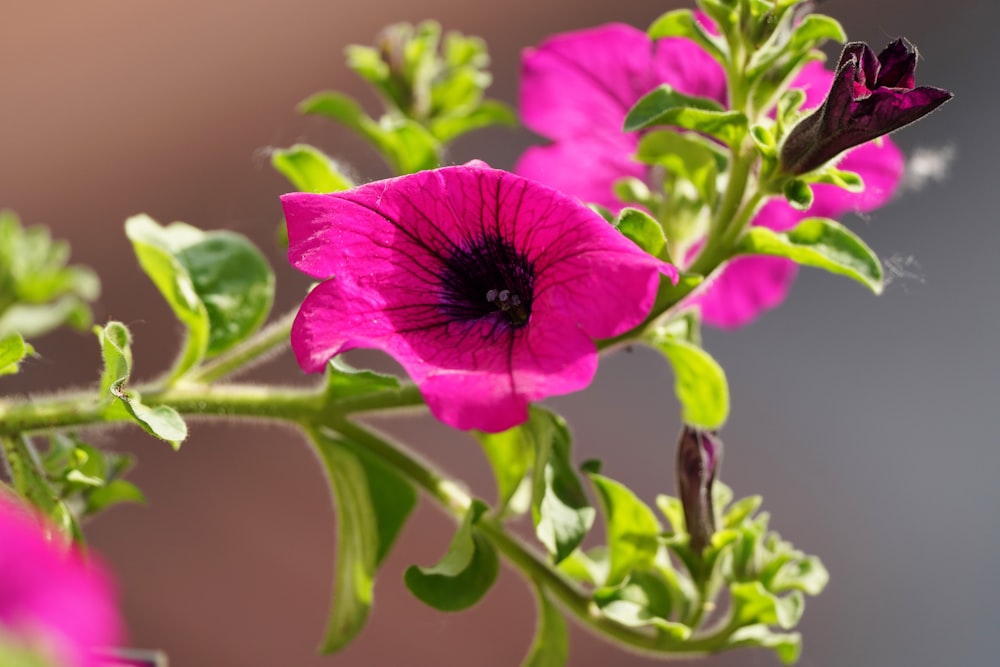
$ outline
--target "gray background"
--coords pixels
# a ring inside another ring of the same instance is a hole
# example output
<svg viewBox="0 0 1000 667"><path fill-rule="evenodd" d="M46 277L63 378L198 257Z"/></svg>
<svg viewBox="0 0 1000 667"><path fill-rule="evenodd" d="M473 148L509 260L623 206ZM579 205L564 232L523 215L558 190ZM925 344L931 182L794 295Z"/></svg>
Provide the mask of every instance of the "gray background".
<svg viewBox="0 0 1000 667"><path fill-rule="evenodd" d="M930 118L894 137L909 154L921 148L954 150L955 160L945 182L930 182L869 216L848 220L900 273L880 299L848 280L805 270L785 306L737 333L708 332L707 345L728 370L734 399L723 478L741 494L763 492L776 529L825 561L833 576L827 593L807 605L803 666L995 665L998 581L998 418L997 301L992 272L998 239L996 207L995 46L996 7L993 3L841 0L821 6L842 21L851 37L880 45L902 33L922 49L917 81L954 89L957 98ZM438 17L449 27L486 37L495 60L495 96L514 102L519 51L551 33L620 19L642 27L678 3L510 0L504 3L374 0L363 3L96 0L92 2L4 3L0 11L0 204L72 241L75 260L95 266L105 282L97 320L122 319L134 330L138 375L149 378L166 367L177 348L178 328L134 262L121 226L127 216L144 210L158 219L240 230L266 248L278 271L278 313L294 305L308 282L289 268L271 242L285 182L268 168L263 149L306 139L353 163L362 179L386 174L366 146L328 121L295 117L293 105L315 91L332 88L363 95L363 89L343 64L343 45L368 42L389 21ZM303 442L291 431L198 423L179 454L131 429L97 437L100 443L137 453L141 462L134 475L151 505L118 509L87 527L94 543L117 572L134 645L165 648L178 665L516 665L529 644L533 620L529 590L509 571L480 607L448 616L422 607L402 588L401 573L408 563L433 563L447 543L452 525L431 506L422 504L384 568L370 625L356 643L335 657L315 657L325 620L334 543L331 511L319 467ZM606 359L591 390L553 402L574 424L579 457L602 456L609 475L626 480L647 499L672 487L670 461L677 424L668 369L653 353L641 350ZM0 388L7 394L94 382L100 357L90 336L61 332L36 341L42 357ZM487 496L492 483L475 444L424 418L387 424ZM496 130L456 146L454 161L481 157L506 168L533 139L526 131ZM652 661L622 654L573 629L571 665L641 665ZM704 661L714 665L775 665L769 652L741 652ZM259 378L297 380L295 365L287 355L260 372Z"/></svg>

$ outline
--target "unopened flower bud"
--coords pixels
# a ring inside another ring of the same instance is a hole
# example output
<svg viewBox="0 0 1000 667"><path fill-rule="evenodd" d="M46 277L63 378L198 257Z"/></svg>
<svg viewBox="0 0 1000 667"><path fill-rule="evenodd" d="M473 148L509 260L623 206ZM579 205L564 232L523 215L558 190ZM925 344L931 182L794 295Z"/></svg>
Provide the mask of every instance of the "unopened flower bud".
<svg viewBox="0 0 1000 667"><path fill-rule="evenodd" d="M682 504L691 548L697 553L701 553L709 543L715 531L715 514L712 499L712 487L721 463L723 444L714 431L708 431L685 425L678 442L676 466L678 494Z"/></svg>
<svg viewBox="0 0 1000 667"><path fill-rule="evenodd" d="M900 128L926 115L951 98L952 92L929 86L915 87L916 53L904 39L898 38L887 46L877 57L867 44L860 42L849 43L844 47L830 92L821 107L802 120L791 130L781 149L781 168L789 175L800 175L817 169L843 152Z"/></svg>

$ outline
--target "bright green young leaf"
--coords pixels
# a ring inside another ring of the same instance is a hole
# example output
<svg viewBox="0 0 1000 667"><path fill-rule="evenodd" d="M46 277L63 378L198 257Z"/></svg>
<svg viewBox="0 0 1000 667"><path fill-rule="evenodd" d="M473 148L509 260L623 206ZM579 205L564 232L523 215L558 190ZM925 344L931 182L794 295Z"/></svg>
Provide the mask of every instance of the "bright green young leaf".
<svg viewBox="0 0 1000 667"><path fill-rule="evenodd" d="M631 627L640 627L653 626L673 639L682 641L690 637L692 631L690 627L669 620L673 605L671 588L656 571L635 571L623 586L615 588L605 588L595 591L594 600L604 615L624 625Z"/></svg>
<svg viewBox="0 0 1000 667"><path fill-rule="evenodd" d="M523 424L499 433L474 432L473 434L480 443L491 465L497 489L497 514L501 516L506 513L512 500L525 482L533 466L535 457L535 444L530 424ZM516 512L522 508L509 508Z"/></svg>
<svg viewBox="0 0 1000 667"><path fill-rule="evenodd" d="M675 376L675 392L682 408L682 418L685 423L704 429L717 429L725 423L729 412L729 392L725 374L720 365L706 352L702 348L677 338L663 337L655 337L651 343L665 355L673 367Z"/></svg>
<svg viewBox="0 0 1000 667"><path fill-rule="evenodd" d="M663 166L669 173L689 181L695 186L704 203L711 206L716 198L718 173L721 166L719 153L708 146L702 139L669 130L657 130L644 134L640 139L635 158L646 164Z"/></svg>
<svg viewBox="0 0 1000 667"><path fill-rule="evenodd" d="M26 499L48 516L53 516L56 511L58 499L47 478L45 472L30 443L24 436L10 436L0 435L0 445L3 449L4 458L9 468L10 480L17 494Z"/></svg>
<svg viewBox="0 0 1000 667"><path fill-rule="evenodd" d="M27 356L34 353L33 348L28 344L24 340L19 333L14 332L0 338L0 376L17 373L19 370L20 362Z"/></svg>
<svg viewBox="0 0 1000 667"><path fill-rule="evenodd" d="M814 200L814 194L811 187L804 179L796 178L788 181L784 186L782 192L787 202L794 208L801 211L805 211L811 207Z"/></svg>
<svg viewBox="0 0 1000 667"><path fill-rule="evenodd" d="M340 166L331 158L315 147L305 144L296 144L287 149L274 149L271 154L271 165L286 177L298 191L313 193L329 193L349 189L354 185L342 172Z"/></svg>
<svg viewBox="0 0 1000 667"><path fill-rule="evenodd" d="M623 129L626 133L646 128L659 123L659 118L665 113L679 109L697 109L716 112L724 112L724 107L713 99L686 95L678 91L668 84L662 84L642 97L629 111L625 119Z"/></svg>
<svg viewBox="0 0 1000 667"><path fill-rule="evenodd" d="M655 257L660 256L666 247L666 239L663 229L659 223L649 215L640 209L626 207L619 213L615 226L628 238L649 254Z"/></svg>
<svg viewBox="0 0 1000 667"><path fill-rule="evenodd" d="M883 272L878 258L871 249L852 232L836 221L824 218L808 218L799 223L795 228L786 232L776 232L764 227L751 227L741 242L738 251L743 254L755 254L785 257L803 265L824 269L830 272L852 278L865 285L878 295L883 288Z"/></svg>
<svg viewBox="0 0 1000 667"><path fill-rule="evenodd" d="M333 595L326 636L322 648L322 652L334 652L344 647L360 632L367 618L372 603L375 575L417 502L416 492L410 484L360 447L350 441L313 431L311 437L324 464L333 496L337 530L337 552L335 564Z"/></svg>
<svg viewBox="0 0 1000 667"><path fill-rule="evenodd" d="M770 626L775 625L786 630L793 628L798 622L804 609L804 599L801 591L795 590L786 596L780 597L766 590L761 582L734 583L729 588L732 599L732 615L742 625L762 624Z"/></svg>
<svg viewBox="0 0 1000 667"><path fill-rule="evenodd" d="M164 405L150 407L142 404L139 395L133 392L125 392L120 399L129 415L149 434L166 441L176 450L180 447L181 442L186 439L188 432L187 426L183 419L174 408Z"/></svg>
<svg viewBox="0 0 1000 667"><path fill-rule="evenodd" d="M740 628L731 635L726 646L730 648L741 647L759 647L773 649L783 664L790 665L797 662L801 653L801 643L802 639L800 633L777 633L772 631L765 625L758 624Z"/></svg>
<svg viewBox="0 0 1000 667"><path fill-rule="evenodd" d="M725 63L725 52L727 48L724 42L706 32L697 21L693 12L688 9L669 11L655 20L648 30L648 34L651 39L657 39L671 37L681 37L689 39L697 43L721 63Z"/></svg>
<svg viewBox="0 0 1000 667"><path fill-rule="evenodd" d="M499 571L499 559L495 546L475 527L478 520L489 508L481 501L474 501L453 539L446 554L435 566L427 568L412 565L406 570L404 578L406 585L416 597L433 608L443 611L460 611L477 603L486 593L494 582Z"/></svg>
<svg viewBox="0 0 1000 667"><path fill-rule="evenodd" d="M372 144L385 156L394 155L397 149L393 140L378 123L368 115L354 99L344 94L337 92L328 91L314 94L299 104L298 109L299 113L321 115L341 123L354 131L366 139Z"/></svg>
<svg viewBox="0 0 1000 667"><path fill-rule="evenodd" d="M744 498L734 503L725 511L723 519L723 527L728 528L735 528L739 526L747 519L753 515L761 505L763 500L762 496L756 495ZM721 507L721 503L716 503L715 507Z"/></svg>
<svg viewBox="0 0 1000 667"><path fill-rule="evenodd" d="M820 560L814 556L809 556L793 560L783 565L768 585L771 590L778 593L790 590L796 590L815 596L820 594L829 581L829 573Z"/></svg>
<svg viewBox="0 0 1000 667"><path fill-rule="evenodd" d="M530 420L524 425L530 429L535 445L535 458L532 497L532 516L537 536L557 564L570 555L580 544L593 524L596 512L589 502L578 475L570 460L571 436L565 421L557 415L541 408L532 407Z"/></svg>
<svg viewBox="0 0 1000 667"><path fill-rule="evenodd" d="M497 125L512 127L517 125L517 115L507 104L494 100L484 100L480 106L466 115L458 116L444 116L433 119L429 125L431 133L437 140L443 143L447 143L466 133L474 130Z"/></svg>
<svg viewBox="0 0 1000 667"><path fill-rule="evenodd" d="M609 568L610 563L606 546L600 545L586 551L577 549L568 557L559 563L558 569L566 575L577 581L595 587L603 587L608 578Z"/></svg>
<svg viewBox="0 0 1000 667"><path fill-rule="evenodd" d="M624 485L597 473L588 473L589 477L597 492L605 518L610 569L605 586L616 586L625 580L633 570L645 570L652 566L659 548L659 537L662 529L652 510Z"/></svg>
<svg viewBox="0 0 1000 667"><path fill-rule="evenodd" d="M568 663L569 647L568 629L566 621L557 607L548 599L547 595L542 587L535 586L538 611L535 636L528 654L520 667L563 667Z"/></svg>
<svg viewBox="0 0 1000 667"><path fill-rule="evenodd" d="M810 183L818 183L834 185L852 193L861 193L864 189L864 182L860 175L854 172L840 170L833 167L829 167L802 177L806 181Z"/></svg>

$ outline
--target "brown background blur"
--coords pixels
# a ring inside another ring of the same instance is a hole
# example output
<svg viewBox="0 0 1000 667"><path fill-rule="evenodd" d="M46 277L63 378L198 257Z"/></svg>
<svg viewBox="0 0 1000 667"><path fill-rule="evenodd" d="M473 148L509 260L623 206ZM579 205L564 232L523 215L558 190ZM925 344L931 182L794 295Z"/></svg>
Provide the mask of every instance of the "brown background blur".
<svg viewBox="0 0 1000 667"><path fill-rule="evenodd" d="M734 400L723 477L739 494L764 493L776 529L825 561L833 576L828 592L807 604L803 666L995 665L998 583L998 397L995 182L995 4L970 0L889 2L842 0L821 5L844 23L850 36L880 46L902 33L922 49L917 81L956 90L955 102L895 138L911 155L917 148L954 148L956 157L949 179L912 190L871 216L848 220L900 273L879 300L845 279L805 271L785 307L733 335L710 331L707 344L728 369ZM138 375L149 378L166 368L177 348L179 329L133 259L121 225L133 213L244 232L266 250L278 272L278 313L302 296L308 281L288 268L272 241L285 182L267 166L266 148L306 140L352 163L363 180L386 175L367 147L327 120L296 117L294 104L320 89L340 89L373 103L342 61L346 43L368 43L386 22L434 17L450 28L485 37L492 49L496 97L515 102L519 51L552 33L620 19L641 27L679 2L568 0L510 0L500 3L409 0L332 1L118 0L0 3L0 203L72 242L75 261L95 266L105 283L96 319L123 319L134 331ZM117 572L134 645L167 649L174 667L310 665L516 666L529 645L534 613L528 589L508 570L484 602L467 613L447 615L422 607L402 585L402 570L411 563L432 564L446 547L453 526L431 506L422 503L382 571L374 614L360 639L335 657L316 657L327 614L334 543L332 513L319 466L297 434L277 428L196 424L179 454L131 428L100 437L99 443L137 453L140 463L133 477L150 499L149 507L120 507L87 527L92 540ZM668 368L652 353L638 350L606 360L590 391L551 402L569 417L577 435L577 458L603 456L609 474L627 481L648 500L672 487L672 442L678 429ZM99 355L92 336L61 332L35 341L41 356L0 390L26 392L96 381ZM386 424L489 497L491 477L474 442L424 418ZM482 157L505 169L533 139L526 131L494 130L458 144L453 161ZM574 628L571 666L653 664L607 647ZM754 651L710 658L710 665L776 665L773 655ZM301 381L289 355L260 370L257 377Z"/></svg>

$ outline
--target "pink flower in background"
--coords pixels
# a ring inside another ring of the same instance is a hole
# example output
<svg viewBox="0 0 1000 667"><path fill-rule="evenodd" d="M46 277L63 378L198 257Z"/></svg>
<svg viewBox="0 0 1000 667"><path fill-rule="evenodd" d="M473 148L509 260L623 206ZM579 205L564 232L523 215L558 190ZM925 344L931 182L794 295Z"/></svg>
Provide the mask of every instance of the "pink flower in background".
<svg viewBox="0 0 1000 667"><path fill-rule="evenodd" d="M661 272L676 280L675 268L649 256L580 202L533 181L476 162L379 181L332 195L296 193L281 197L289 233L289 261L300 270L323 281L305 299L292 329L292 347L304 371L320 371L332 356L354 348L379 348L397 359L419 387L429 407L440 420L456 428L499 432L526 420L529 402L582 389L590 383L598 366L594 339L613 337L638 325L651 310Z"/></svg>
<svg viewBox="0 0 1000 667"><path fill-rule="evenodd" d="M104 664L94 651L116 645L122 637L122 623L116 607L113 586L102 568L90 558L85 558L74 548L67 548L46 538L41 522L5 495L0 494L0 633L5 641L39 649L61 667L99 667Z"/></svg>
<svg viewBox="0 0 1000 667"><path fill-rule="evenodd" d="M521 113L526 126L554 143L528 149L515 167L515 172L616 211L622 206L612 193L613 182L628 175L646 180L649 167L633 160L640 134L622 132L622 123L632 104L658 85L666 82L682 93L726 102L726 81L720 65L692 41L675 37L653 41L643 32L627 25L611 24L602 27L554 36L522 56ZM868 211L887 203L902 177L903 155L888 139L866 144L848 152L838 167L861 174L867 188L860 194L827 185L814 186L815 200L808 212L797 211L779 199L769 202L756 216L752 223L786 231L807 216L835 217L850 211ZM738 327L755 319L761 312L783 302L798 269L792 261L770 257L744 257L731 261L696 299L706 322L721 327ZM793 84L806 92L806 108L818 107L829 90L834 75L816 62L805 67Z"/></svg>

